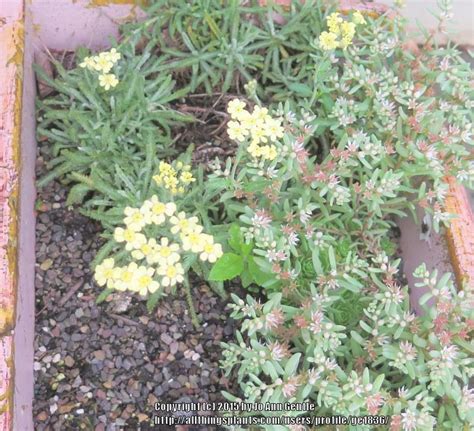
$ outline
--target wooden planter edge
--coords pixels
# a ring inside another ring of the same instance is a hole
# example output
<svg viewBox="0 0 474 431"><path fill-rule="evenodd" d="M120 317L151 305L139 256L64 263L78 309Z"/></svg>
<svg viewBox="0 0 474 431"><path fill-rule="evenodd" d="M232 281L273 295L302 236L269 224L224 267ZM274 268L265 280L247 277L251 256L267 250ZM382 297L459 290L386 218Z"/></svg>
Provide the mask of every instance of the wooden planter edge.
<svg viewBox="0 0 474 431"><path fill-rule="evenodd" d="M10 430L13 426L14 364L13 356L14 352L13 344L16 315L17 282L18 278L17 258L19 191L20 145L22 110L22 91L24 32L24 5L22 0L9 1L2 13L7 16L2 16L3 23L0 27L0 85L1 92L0 97L2 113L0 119L0 430Z"/></svg>
<svg viewBox="0 0 474 431"><path fill-rule="evenodd" d="M456 278L459 288L463 287L472 290L474 287L474 219L472 210L467 193L464 187L460 186L452 176L447 179L449 186L449 192L446 201L446 211L456 215L456 218L452 220L447 230L446 234L449 256Z"/></svg>

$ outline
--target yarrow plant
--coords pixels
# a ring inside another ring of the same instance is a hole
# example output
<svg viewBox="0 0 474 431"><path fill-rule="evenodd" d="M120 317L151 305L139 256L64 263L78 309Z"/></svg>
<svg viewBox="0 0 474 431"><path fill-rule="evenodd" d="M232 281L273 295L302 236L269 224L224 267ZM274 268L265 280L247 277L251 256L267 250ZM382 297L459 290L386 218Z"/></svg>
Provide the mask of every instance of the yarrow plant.
<svg viewBox="0 0 474 431"><path fill-rule="evenodd" d="M206 232L196 216L189 216L183 211L179 210L180 201L174 202L161 200L156 194L144 201L140 207L128 207L124 209L123 227L116 227L113 234L114 242L122 247L114 257L108 257L95 267L95 279L99 286L107 287L107 293L113 290L134 292L149 299L149 308L155 305L160 297L170 293L175 293L177 284L184 283L193 321L197 325L197 316L193 306L187 272L197 261L213 263L223 254L221 245L215 242L214 237ZM172 195L184 192L184 187L195 181L189 165L177 160L176 169L166 162L161 162L159 172L154 178L159 189L165 190ZM179 179L175 173L182 169Z"/></svg>
<svg viewBox="0 0 474 431"><path fill-rule="evenodd" d="M174 291L177 284L185 282L186 275L182 262L188 255L197 255L202 262L214 262L223 254L220 244L214 242L213 236L204 232L196 216L188 217L183 211L177 212L176 204L172 202L161 202L155 194L150 199L145 201L140 208L127 207L125 210L124 227L117 227L114 232L114 238L117 243L124 245L124 249L115 257L107 258L95 268L95 279L100 286L105 286L109 289L123 291L127 290L138 293L142 296L154 295L153 302L163 295ZM128 261L127 265L117 266L118 261ZM196 313L192 307L193 322L196 318ZM128 252L125 259L123 251ZM189 286L187 279L185 284Z"/></svg>
<svg viewBox="0 0 474 431"><path fill-rule="evenodd" d="M360 11L354 11L351 21L345 20L341 17L340 13L336 12L333 13L326 18L327 24L329 31L323 31L319 37L319 41L320 45L323 50L333 50L337 48L347 49L352 43L352 41L356 32L356 26L359 25L366 24L366 21Z"/></svg>
<svg viewBox="0 0 474 431"><path fill-rule="evenodd" d="M144 261L149 265L158 264L162 265L157 269L156 274L163 275L162 285L165 287L172 286L183 281L183 270L180 262L181 258L179 251L191 252L200 254L200 260L214 262L223 254L219 244L214 244L214 239L209 235L202 232L202 226L197 223L197 217L187 217L184 212L176 213L176 205L172 203L161 203L155 195L149 200L145 201L141 208L126 208L124 213L128 216L124 219L126 228L119 227L115 229L114 238L117 243L125 243L126 251L131 251L131 255L135 260ZM163 226L168 218L171 227L169 229L170 234L179 234L179 244L170 242L169 238L163 237L158 241L154 238L148 239L146 235L142 233L144 228L149 225ZM97 275L99 285L107 284L108 287L114 287L120 290L134 290L134 283L127 284L124 279L116 285L114 277L108 278ZM153 289L149 289L147 285L140 286L139 293L145 295L149 292L153 294L160 285L152 284ZM96 270L96 274L101 272L103 266L99 265Z"/></svg>
<svg viewBox="0 0 474 431"><path fill-rule="evenodd" d="M98 77L99 85L107 91L111 88L114 88L119 82L116 75L113 73L109 73L117 62L121 59L121 54L114 47L109 51L102 52L94 56L86 56L79 65L82 68L99 73Z"/></svg>

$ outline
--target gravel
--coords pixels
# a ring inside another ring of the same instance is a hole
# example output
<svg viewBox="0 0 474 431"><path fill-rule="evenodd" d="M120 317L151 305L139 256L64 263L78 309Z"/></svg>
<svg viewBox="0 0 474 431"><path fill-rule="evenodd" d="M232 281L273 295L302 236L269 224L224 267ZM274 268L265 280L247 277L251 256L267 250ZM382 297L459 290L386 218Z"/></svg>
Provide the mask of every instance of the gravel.
<svg viewBox="0 0 474 431"><path fill-rule="evenodd" d="M65 208L67 188L54 181L39 192L37 208L36 249L36 282L35 387L34 416L36 430L79 430L110 431L121 430L176 429L167 426L151 427L150 421L154 413L154 402L202 402L223 401L221 389L236 393L236 385L224 376L218 365L221 349L220 342L232 339L234 325L223 302L201 281L194 281L194 294L195 306L204 324L199 330L194 330L183 294L163 300L152 314L147 313L144 300L116 294L98 306L94 301L102 290L93 282L89 264L103 241L99 238L100 226L79 214L78 210ZM44 158L46 145L44 143L38 159L37 169L38 177L45 173ZM177 428L183 430L215 429L211 427Z"/></svg>

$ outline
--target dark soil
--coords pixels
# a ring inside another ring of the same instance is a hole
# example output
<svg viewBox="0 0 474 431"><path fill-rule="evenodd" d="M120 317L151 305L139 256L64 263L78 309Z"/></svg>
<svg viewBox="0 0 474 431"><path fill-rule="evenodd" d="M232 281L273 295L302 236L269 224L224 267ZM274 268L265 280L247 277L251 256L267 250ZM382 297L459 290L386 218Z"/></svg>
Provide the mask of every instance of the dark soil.
<svg viewBox="0 0 474 431"><path fill-rule="evenodd" d="M35 395L34 408L35 430L122 430L175 429L162 425L151 427L150 422L155 414L154 403L223 401L221 390L238 393L236 386L226 378L217 364L221 355L220 342L233 339L234 323L229 317L225 301L220 300L203 282L195 280L194 289L195 306L203 323L200 331L193 328L184 295L162 299L153 315L146 312L145 301L128 295L114 295L102 304L96 305L95 300L102 289L94 284L89 265L102 242L99 236L100 226L79 214L78 210L65 208L67 188L56 181L39 191L38 206L37 233L35 369ZM40 150L37 169L38 177L45 173L43 154ZM176 429L200 430L215 429L211 427L183 428Z"/></svg>
<svg viewBox="0 0 474 431"><path fill-rule="evenodd" d="M195 148L193 155L193 162L206 165L217 157L222 160L224 160L235 153L236 146L234 142L230 140L227 134L227 123L230 118L227 112L227 105L229 101L237 97L244 98L240 95L225 94L217 93L212 95L208 95L204 94L192 94L181 100L181 103L176 103L172 104L173 108L183 113L191 115L195 117L195 122L178 127L172 132L178 147L184 152L189 144L194 144Z"/></svg>

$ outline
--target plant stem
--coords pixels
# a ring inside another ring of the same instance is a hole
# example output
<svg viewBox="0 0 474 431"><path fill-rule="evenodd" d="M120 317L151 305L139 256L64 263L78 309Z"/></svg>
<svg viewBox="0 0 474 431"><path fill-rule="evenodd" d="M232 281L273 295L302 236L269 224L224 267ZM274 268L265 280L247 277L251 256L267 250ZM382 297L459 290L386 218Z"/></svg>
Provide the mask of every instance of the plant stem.
<svg viewBox="0 0 474 431"><path fill-rule="evenodd" d="M187 300L192 322L195 328L198 329L200 328L200 325L198 317L193 303L190 286L189 280L187 276L185 276L184 279L184 283L186 298Z"/></svg>

